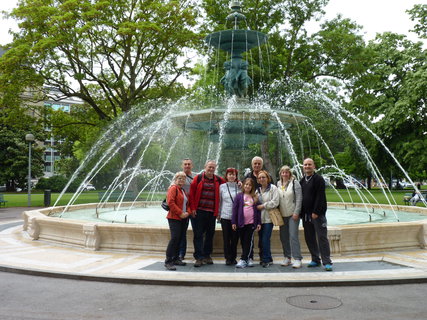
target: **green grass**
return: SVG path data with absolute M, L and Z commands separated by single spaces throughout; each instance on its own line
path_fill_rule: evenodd
M 26 207 L 28 203 L 28 193 L 2 193 L 4 196 L 4 200 L 7 201 L 6 207 Z M 81 193 L 81 194 L 73 204 L 96 203 L 99 201 L 98 195 L 98 191 L 89 191 Z M 44 207 L 44 194 L 36 192 L 31 194 L 31 206 L 36 207 Z M 73 195 L 73 193 L 65 193 L 59 201 L 58 205 L 65 205 L 69 202 Z M 58 197 L 60 193 L 51 193 L 51 205 L 53 206 Z M 163 200 L 167 192 L 163 193 L 156 194 L 153 200 Z M 147 193 L 143 193 L 140 198 L 141 200 L 146 199 Z
M 5 203 L 7 207 L 23 207 L 27 206 L 27 193 L 3 193 L 5 200 L 9 202 Z M 98 203 L 98 191 L 88 191 L 81 194 L 75 202 L 75 204 L 92 203 Z M 350 194 L 345 190 L 337 190 L 345 202 L 350 202 L 361 203 L 362 201 L 355 190 L 350 190 Z M 31 206 L 38 207 L 44 206 L 44 194 L 36 191 L 31 196 Z M 370 192 L 380 204 L 388 204 L 386 197 L 380 189 L 372 189 Z M 403 198 L 404 194 L 413 191 L 410 190 L 391 191 L 395 200 L 398 205 L 404 205 Z M 341 202 L 340 198 L 334 190 L 328 188 L 326 191 L 328 202 Z M 57 205 L 66 205 L 72 197 L 73 193 L 65 193 Z M 152 200 L 163 200 L 165 196 L 166 192 L 159 192 Z M 51 198 L 51 205 L 53 205 L 58 197 L 60 193 L 52 193 Z M 366 196 L 371 203 L 377 203 L 366 191 L 361 192 Z M 145 200 L 147 196 L 147 193 L 143 193 L 140 199 Z M 420 201 L 417 206 L 425 206 Z M 387 192 L 387 196 L 391 199 L 390 194 Z M 393 200 L 390 201 L 394 204 Z
M 404 205 L 403 196 L 411 191 L 392 191 L 392 196 L 388 191 L 385 196 L 382 190 L 378 189 L 373 189 L 368 192 L 366 191 L 360 191 L 361 197 L 355 190 L 351 190 L 348 193 L 347 190 L 337 190 L 335 191 L 331 189 L 327 189 L 327 200 L 330 202 L 342 202 L 341 198 L 338 196 L 337 191 L 341 196 L 345 202 L 352 202 L 356 203 L 367 202 L 374 203 L 387 204 L 390 202 L 386 199 L 388 198 L 393 205 L 395 200 L 398 205 Z M 361 200 L 363 196 L 363 201 Z

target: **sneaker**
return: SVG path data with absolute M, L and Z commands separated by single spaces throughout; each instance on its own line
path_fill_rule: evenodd
M 241 259 L 236 265 L 235 267 L 238 268 L 246 268 L 248 265 L 248 263 L 244 260 Z
M 320 266 L 320 263 L 313 261 L 311 261 L 311 262 L 307 264 L 307 267 L 311 268 L 312 267 L 316 267 Z
M 294 260 L 293 265 L 292 263 L 292 268 L 301 268 L 302 266 L 302 261 L 300 260 Z
M 285 258 L 281 264 L 281 266 L 289 266 L 291 263 L 291 259 L 287 257 L 285 257 Z
M 325 267 L 325 271 L 333 271 L 333 268 L 331 264 L 327 264 L 323 267 Z
M 181 260 L 182 259 L 178 259 L 174 261 L 173 264 L 177 266 L 186 266 L 186 263 Z
M 194 264 L 194 267 L 200 267 L 204 264 L 203 263 L 202 259 L 197 259 Z
M 274 264 L 271 262 L 262 262 L 262 264 L 261 264 L 263 268 L 267 268 L 271 266 L 272 265 Z
M 203 264 L 207 264 L 212 265 L 213 263 L 213 261 L 211 257 L 209 256 L 206 258 L 205 258 L 202 260 Z
M 174 263 L 165 263 L 165 265 L 164 265 L 167 270 L 174 271 L 176 270 L 176 267 L 172 264 Z
M 249 258 L 248 261 L 247 266 L 250 267 L 254 267 L 254 263 L 253 259 Z

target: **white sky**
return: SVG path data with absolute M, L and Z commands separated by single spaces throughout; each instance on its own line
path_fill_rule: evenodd
M 396 33 L 408 35 L 408 38 L 414 41 L 420 41 L 417 35 L 409 30 L 412 29 L 415 23 L 410 20 L 409 16 L 405 11 L 412 8 L 416 4 L 426 4 L 427 0 L 330 0 L 325 9 L 327 19 L 333 19 L 338 13 L 342 14 L 344 18 L 349 18 L 358 24 L 363 26 L 363 30 L 365 33 L 365 39 L 370 40 L 375 38 L 376 34 L 390 31 Z
M 373 39 L 377 33 L 391 31 L 396 33 L 407 34 L 410 39 L 414 41 L 419 40 L 414 33 L 409 33 L 409 30 L 413 28 L 413 23 L 404 11 L 411 8 L 416 4 L 425 4 L 427 0 L 331 0 L 325 9 L 326 13 L 326 18 L 330 19 L 341 13 L 345 18 L 349 18 L 362 26 L 365 33 L 365 40 Z M 17 29 L 15 21 L 0 20 L 0 45 L 8 44 L 12 39 L 8 32 L 9 28 Z M 5 10 L 9 10 L 16 6 L 17 0 L 0 0 L 0 11 Z M 311 25 L 309 29 L 315 29 L 315 26 Z

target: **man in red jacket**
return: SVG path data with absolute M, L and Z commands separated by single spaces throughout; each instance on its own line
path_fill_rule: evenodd
M 216 218 L 219 210 L 219 188 L 220 184 L 225 183 L 225 180 L 214 174 L 216 169 L 216 162 L 212 160 L 208 160 L 205 165 L 204 172 L 196 176 L 193 180 L 190 187 L 190 203 L 193 216 L 192 224 L 194 237 L 193 241 L 194 245 L 194 257 L 196 260 L 194 267 L 200 267 L 204 264 L 213 264 L 211 256 L 213 245 L 213 239 L 215 231 Z

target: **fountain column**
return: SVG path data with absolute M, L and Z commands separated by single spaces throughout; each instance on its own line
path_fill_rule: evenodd
M 248 73 L 248 69 L 249 65 L 247 61 L 243 59 L 242 54 L 247 51 L 253 48 L 258 47 L 266 42 L 267 38 L 266 34 L 256 31 L 243 29 L 239 29 L 239 23 L 246 21 L 246 17 L 240 12 L 241 6 L 239 1 L 234 1 L 230 4 L 233 11 L 226 19 L 233 24 L 233 29 L 225 30 L 213 33 L 208 35 L 205 40 L 207 44 L 215 48 L 219 48 L 229 53 L 232 59 L 224 63 L 225 74 L 221 81 L 228 95 L 242 98 L 247 96 L 248 88 L 253 82 Z

